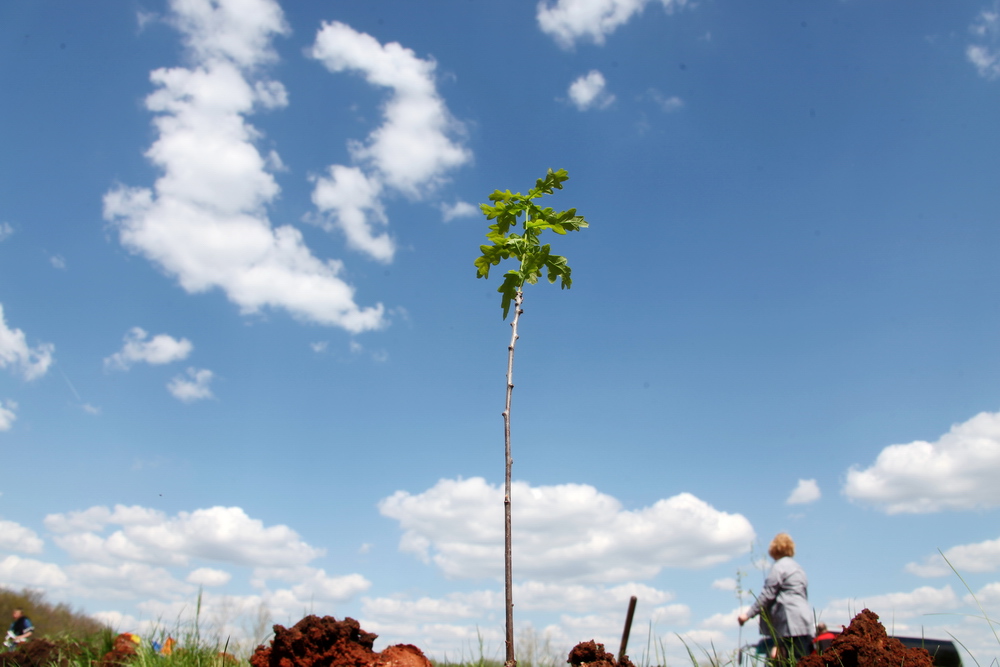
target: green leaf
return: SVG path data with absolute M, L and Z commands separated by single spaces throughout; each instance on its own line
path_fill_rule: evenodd
M 507 190 L 496 190 L 488 197 L 493 204 L 480 204 L 481 210 L 488 220 L 496 222 L 489 225 L 486 237 L 490 244 L 480 246 L 481 256 L 476 259 L 477 277 L 488 279 L 490 268 L 512 257 L 519 262 L 519 267 L 508 271 L 497 291 L 501 293 L 501 306 L 506 320 L 511 303 L 525 283 L 536 284 L 544 273 L 551 284 L 560 279 L 563 290 L 572 286 L 571 271 L 565 257 L 551 254 L 550 244 L 541 244 L 539 238 L 548 229 L 561 236 L 590 226 L 573 208 L 557 212 L 553 208 L 540 206 L 532 201 L 563 187 L 563 183 L 570 177 L 564 168 L 557 171 L 549 169 L 544 177 L 536 180 L 535 186 L 525 195 Z M 517 232 L 522 216 L 524 234 Z

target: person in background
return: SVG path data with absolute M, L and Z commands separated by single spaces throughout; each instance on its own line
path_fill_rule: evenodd
M 836 635 L 830 631 L 825 623 L 819 623 L 816 627 L 816 636 L 813 641 L 815 651 L 821 654 L 828 649 Z
M 4 644 L 9 647 L 16 644 L 20 644 L 28 640 L 32 635 L 34 628 L 32 623 L 29 618 L 25 616 L 21 608 L 15 608 L 12 613 L 13 621 L 9 627 L 7 634 L 7 639 Z
M 793 665 L 812 651 L 812 610 L 808 601 L 808 580 L 802 567 L 791 558 L 795 553 L 794 540 L 786 533 L 779 533 L 772 540 L 768 552 L 775 562 L 767 576 L 763 588 L 748 611 L 737 617 L 741 626 L 763 610 L 767 610 L 769 629 L 775 640 L 778 658 L 786 659 Z

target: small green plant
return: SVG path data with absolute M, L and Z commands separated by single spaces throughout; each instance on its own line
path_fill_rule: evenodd
M 536 284 L 545 272 L 550 283 L 560 280 L 563 290 L 572 287 L 571 270 L 565 257 L 553 254 L 549 244 L 542 244 L 538 238 L 548 229 L 560 235 L 587 227 L 588 223 L 572 209 L 557 212 L 537 205 L 534 200 L 554 193 L 569 178 L 566 170 L 548 170 L 545 178 L 537 179 L 535 187 L 526 194 L 497 190 L 488 197 L 493 204 L 481 204 L 480 209 L 492 222 L 486 235 L 491 244 L 480 246 L 481 256 L 476 259 L 477 278 L 488 278 L 491 267 L 512 257 L 520 264 L 506 273 L 499 289 L 504 320 L 513 304 L 512 334 L 508 348 L 506 399 L 503 413 L 505 445 L 505 548 L 506 652 L 505 667 L 515 667 L 511 549 L 511 470 L 510 423 L 514 352 L 518 334 L 518 324 L 522 309 L 524 284 Z

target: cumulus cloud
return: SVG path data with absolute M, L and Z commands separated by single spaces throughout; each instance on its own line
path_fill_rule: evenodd
M 597 70 L 592 70 L 585 75 L 579 77 L 571 83 L 568 90 L 569 100 L 581 111 L 593 108 L 607 108 L 616 98 L 606 90 L 606 82 L 602 73 Z
M 666 96 L 654 88 L 650 88 L 647 93 L 648 97 L 654 101 L 660 108 L 663 112 L 668 113 L 676 111 L 684 107 L 684 101 L 679 96 Z
M 204 568 L 198 568 L 189 573 L 185 580 L 190 583 L 207 587 L 213 587 L 225 585 L 231 580 L 232 576 L 229 572 L 212 568 L 202 567 Z
M 796 487 L 786 500 L 786 504 L 791 505 L 812 503 L 820 499 L 821 493 L 817 483 L 815 479 L 799 479 Z
M 214 376 L 213 372 L 207 369 L 197 369 L 192 367 L 187 369 L 187 376 L 181 375 L 176 376 L 168 383 L 167 388 L 172 395 L 183 402 L 189 403 L 214 397 L 209 385 Z
M 69 580 L 65 573 L 59 566 L 32 559 L 27 559 L 11 555 L 0 560 L 0 579 L 6 586 L 15 587 L 48 588 L 60 588 L 66 586 Z
M 818 615 L 822 618 L 849 618 L 865 607 L 874 610 L 883 618 L 902 619 L 913 618 L 927 614 L 947 612 L 961 606 L 961 601 L 949 585 L 939 588 L 927 586 L 920 587 L 909 592 L 890 593 L 865 597 L 836 599 L 830 602 L 824 610 Z
M 1000 607 L 1000 582 L 992 582 L 984 586 L 979 590 L 975 592 L 975 598 L 970 594 L 963 595 L 963 600 L 966 604 L 975 605 L 977 602 L 984 607 L 996 609 L 995 608 Z
M 132 252 L 146 257 L 192 294 L 218 288 L 245 313 L 255 313 L 266 307 L 285 309 L 299 319 L 343 328 L 355 333 L 384 326 L 382 304 L 361 309 L 354 301 L 354 290 L 340 277 L 342 263 L 315 257 L 304 242 L 300 231 L 288 225 L 272 228 L 265 209 L 280 193 L 271 171 L 281 166 L 276 154 L 264 158 L 255 143 L 261 135 L 245 118 L 258 109 L 280 108 L 288 103 L 282 84 L 262 77 L 261 68 L 276 57 L 270 44 L 274 36 L 288 32 L 276 0 L 172 0 L 169 22 L 180 30 L 193 62 L 190 68 L 156 69 L 150 77 L 157 90 L 145 99 L 159 137 L 145 154 L 162 173 L 152 189 L 118 185 L 104 196 L 104 216 L 117 229 L 121 243 Z
M 755 535 L 749 521 L 741 515 L 722 512 L 686 492 L 637 510 L 625 510 L 619 501 L 587 485 L 571 484 L 535 487 L 522 482 L 513 483 L 513 510 L 521 577 L 567 583 L 611 583 L 653 577 L 664 567 L 703 567 L 724 562 L 747 550 Z M 501 576 L 503 530 L 502 513 L 502 487 L 489 485 L 481 478 L 442 480 L 420 495 L 399 491 L 379 502 L 380 513 L 397 520 L 404 531 L 399 548 L 439 567 L 447 576 L 459 578 Z
M 2 242 L 12 235 L 14 231 L 13 227 L 9 223 L 5 222 L 0 222 L 0 242 Z
M 352 574 L 340 576 L 330 576 L 322 569 L 310 568 L 305 576 L 298 577 L 299 583 L 291 587 L 290 591 L 298 601 L 317 600 L 332 602 L 344 602 L 369 589 L 371 585 L 371 581 L 359 574 Z
M 40 343 L 34 347 L 30 347 L 27 343 L 25 334 L 19 329 L 10 329 L 6 323 L 2 304 L 0 304 L 0 368 L 8 368 L 21 374 L 23 378 L 30 381 L 45 375 L 53 361 L 54 345 L 50 343 Z
M 128 599 L 140 596 L 153 596 L 186 597 L 196 593 L 196 587 L 179 581 L 165 568 L 152 566 L 146 563 L 128 562 L 112 564 L 106 564 L 89 562 L 71 565 L 65 568 L 65 572 L 72 582 L 73 587 L 84 592 L 90 597 Z
M 908 563 L 905 568 L 908 572 L 924 577 L 951 575 L 952 571 L 949 562 L 960 572 L 992 572 L 1000 568 L 1000 538 L 971 544 L 954 546 L 943 552 L 943 557 L 940 553 L 926 557 L 922 563 Z
M 713 589 L 733 592 L 737 590 L 738 583 L 735 578 L 722 578 L 714 580 L 711 584 L 711 588 Z
M 315 179 L 313 202 L 322 215 L 321 223 L 326 229 L 340 228 L 350 246 L 382 262 L 392 261 L 396 245 L 384 228 L 388 222 L 382 202 L 387 190 L 401 193 L 413 199 L 421 199 L 443 181 L 447 172 L 471 161 L 472 153 L 455 138 L 462 134 L 462 127 L 452 116 L 437 91 L 434 77 L 435 61 L 418 58 L 413 51 L 395 42 L 383 45 L 370 35 L 358 32 L 341 22 L 329 22 L 319 30 L 310 54 L 330 71 L 359 73 L 369 84 L 390 90 L 390 95 L 383 107 L 383 123 L 362 142 L 349 142 L 350 155 L 357 166 L 331 165 L 326 174 Z
M 444 221 L 449 222 L 457 218 L 466 217 L 474 217 L 480 214 L 479 208 L 465 201 L 457 201 L 452 204 L 441 204 L 441 210 Z
M 194 558 L 223 563 L 262 567 L 303 565 L 323 554 L 323 550 L 308 545 L 289 527 L 281 524 L 267 527 L 259 520 L 250 518 L 240 507 L 215 507 L 180 513 L 171 517 L 157 510 L 142 507 L 117 505 L 114 510 L 99 505 L 80 512 L 52 514 L 45 517 L 45 526 L 56 535 L 54 542 L 76 560 L 110 564 L 123 560 L 162 566 L 171 565 L 186 566 Z M 119 527 L 106 537 L 102 534 L 110 525 Z
M 853 500 L 874 505 L 888 513 L 919 513 L 992 507 L 1000 504 L 1000 486 L 995 483 L 1000 470 L 1000 413 L 983 412 L 963 423 L 956 424 L 935 442 L 918 441 L 888 446 L 880 452 L 874 464 L 863 470 L 853 466 L 848 472 L 843 491 L 847 497 Z
M 672 602 L 672 593 L 634 582 L 611 587 L 599 585 L 566 584 L 547 581 L 530 581 L 515 584 L 514 597 L 517 608 L 525 612 L 561 612 L 559 624 L 547 626 L 544 630 L 545 643 L 551 643 L 554 652 L 566 651 L 583 636 L 600 638 L 604 632 L 619 625 L 622 611 L 627 607 L 631 595 L 639 599 L 635 617 L 674 626 L 687 624 L 691 610 L 685 605 Z M 441 597 L 397 595 L 389 597 L 362 598 L 362 614 L 364 626 L 404 635 L 418 635 L 429 639 L 430 647 L 438 652 L 453 651 L 471 637 L 475 641 L 478 629 L 491 627 L 497 615 L 502 615 L 504 596 L 502 588 L 497 587 L 489 589 L 451 592 Z M 530 641 L 535 629 L 521 626 L 522 641 Z
M 105 368 L 127 370 L 132 364 L 141 362 L 156 365 L 161 365 L 185 359 L 193 349 L 192 343 L 186 337 L 179 340 L 167 334 L 159 334 L 148 340 L 148 332 L 139 327 L 134 327 L 125 334 L 123 349 L 104 359 Z
M 642 11 L 651 0 L 555 0 L 542 0 L 538 6 L 536 17 L 541 30 L 555 39 L 558 44 L 565 48 L 571 48 L 578 39 L 588 39 L 599 46 L 605 42 L 605 38 Z M 659 0 L 668 13 L 685 6 L 688 0 Z
M 34 531 L 15 522 L 0 519 L 0 550 L 7 551 L 15 551 L 30 554 L 37 554 L 43 551 L 43 542 Z
M 582 613 L 604 612 L 617 613 L 627 606 L 630 597 L 634 595 L 642 601 L 642 605 L 676 611 L 677 605 L 664 605 L 673 599 L 672 593 L 635 582 L 612 587 L 596 585 L 566 584 L 528 580 L 514 585 L 514 596 L 518 608 L 527 611 L 536 611 Z M 452 592 L 441 598 L 423 597 L 413 599 L 403 596 L 368 598 L 362 598 L 364 615 L 382 623 L 397 624 L 416 617 L 426 622 L 456 621 L 478 617 L 501 611 L 505 602 L 502 590 L 488 589 L 484 590 Z
M 9 585 L 104 601 L 111 606 L 95 615 L 124 630 L 154 632 L 165 617 L 182 625 L 192 622 L 197 612 L 202 632 L 244 644 L 249 651 L 260 641 L 259 628 L 269 626 L 271 617 L 288 624 L 316 605 L 344 604 L 370 588 L 372 583 L 360 574 L 334 575 L 308 564 L 325 552 L 304 542 L 294 530 L 284 525 L 266 526 L 237 507 L 213 507 L 172 515 L 147 507 L 118 505 L 112 508 L 101 506 L 45 516 L 44 525 L 55 536 L 53 542 L 71 562 L 65 566 L 14 556 L 0 558 L 0 580 Z M 0 522 L 0 549 L 20 548 L 26 552 L 41 547 L 35 534 L 10 522 Z M 254 595 L 231 594 L 224 588 L 231 585 L 240 568 L 250 568 L 253 574 L 248 584 L 258 589 Z M 199 595 L 200 607 L 191 603 L 199 587 L 212 588 Z M 116 609 L 121 603 L 135 606 Z
M 986 42 L 967 46 L 966 57 L 976 68 L 980 76 L 990 80 L 1000 79 L 1000 50 L 996 46 L 1000 32 L 1000 13 L 995 8 L 991 10 L 983 10 L 970 28 L 970 32 Z
M 16 402 L 7 400 L 5 405 L 4 401 L 0 401 L 0 431 L 6 431 L 10 429 L 17 417 L 16 410 L 18 406 Z

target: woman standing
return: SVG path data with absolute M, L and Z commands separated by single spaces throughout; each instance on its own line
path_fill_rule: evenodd
M 741 626 L 763 610 L 767 616 L 766 622 L 762 619 L 762 627 L 767 623 L 770 627 L 769 634 L 773 634 L 779 657 L 786 658 L 793 664 L 811 652 L 812 611 L 808 601 L 808 582 L 804 570 L 792 558 L 795 553 L 795 545 L 788 533 L 778 533 L 771 542 L 768 552 L 775 562 L 767 576 L 763 589 L 748 611 L 737 618 Z

